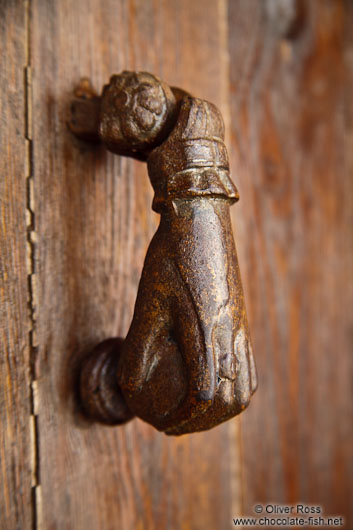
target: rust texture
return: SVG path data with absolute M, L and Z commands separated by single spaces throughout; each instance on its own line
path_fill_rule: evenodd
M 111 152 L 147 161 L 149 177 L 155 192 L 152 208 L 161 215 L 160 224 L 149 246 L 139 286 L 133 319 L 125 340 L 109 339 L 98 345 L 83 364 L 80 385 L 81 400 L 86 413 L 95 420 L 110 424 L 121 424 L 135 415 L 167 434 L 176 435 L 209 429 L 245 410 L 258 384 L 250 339 L 238 263 L 228 208 L 238 199 L 238 193 L 229 175 L 228 157 L 224 141 L 224 124 L 219 111 L 212 103 L 193 97 L 180 89 L 168 86 L 149 73 L 124 72 L 113 76 L 99 98 L 85 79 L 77 90 L 71 108 L 70 129 L 79 138 L 96 142 L 101 141 Z

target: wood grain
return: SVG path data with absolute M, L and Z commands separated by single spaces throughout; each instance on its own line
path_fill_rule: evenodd
M 26 48 L 25 11 L 22 4 L 0 2 L 0 40 L 6 52 L 1 54 L 0 78 L 0 106 L 1 124 L 0 147 L 0 345 L 0 464 L 1 470 L 0 493 L 0 529 L 15 529 L 30 528 L 32 520 L 31 487 L 31 443 L 30 428 L 31 410 L 30 406 L 29 351 L 29 341 L 30 323 L 27 306 L 28 291 L 27 286 L 26 248 L 27 230 L 26 221 L 27 199 L 27 189 L 25 161 L 26 155 L 25 97 L 24 84 L 24 67 L 26 63 Z
M 258 391 L 248 412 L 242 416 L 242 446 L 244 511 L 251 514 L 255 503 L 302 503 L 322 506 L 325 515 L 338 514 L 346 517 L 346 528 L 353 528 L 352 505 L 352 365 L 352 281 L 353 259 L 352 187 L 352 4 L 339 1 L 303 2 L 304 9 L 295 20 L 288 10 L 278 9 L 279 3 L 241 0 L 229 3 L 231 75 L 232 142 L 233 170 L 237 176 L 241 199 L 235 218 L 237 239 L 260 383 Z
M 294 1 L 279 9 L 277 0 L 108 0 L 48 1 L 32 0 L 26 21 L 27 3 L 0 1 L 0 34 L 7 51 L 1 57 L 0 207 L 1 211 L 0 294 L 1 332 L 0 529 L 171 529 L 232 528 L 232 517 L 241 511 L 250 514 L 255 503 L 319 504 L 326 515 L 344 515 L 347 529 L 352 528 L 352 374 L 353 238 L 353 108 L 351 95 L 353 86 L 353 4 L 348 0 Z M 233 176 L 242 197 L 232 212 L 260 385 L 247 412 L 237 419 L 209 432 L 172 439 L 137 420 L 119 429 L 88 424 L 80 415 L 76 393 L 79 362 L 95 343 L 109 336 L 127 334 L 145 252 L 159 218 L 151 211 L 152 193 L 144 165 L 77 142 L 64 126 L 72 90 L 81 76 L 88 76 L 98 90 L 114 71 L 142 68 L 219 105 L 226 121 Z M 32 71 L 33 105 L 30 89 Z
M 79 360 L 100 340 L 113 335 L 125 335 L 129 326 L 146 248 L 156 227 L 158 218 L 151 210 L 152 193 L 144 165 L 109 154 L 101 148 L 93 149 L 77 142 L 67 131 L 65 122 L 72 89 L 81 76 L 88 76 L 99 90 L 112 73 L 127 69 L 142 69 L 153 72 L 171 84 L 179 85 L 222 106 L 225 92 L 223 59 L 225 41 L 220 16 L 226 13 L 220 2 L 154 1 L 77 1 L 43 2 L 36 0 L 32 7 L 32 42 L 35 185 L 35 216 L 37 235 L 36 265 L 38 276 L 36 297 L 40 308 L 36 322 L 38 357 L 36 364 L 40 460 L 37 514 L 39 527 L 47 529 L 173 529 L 230 528 L 232 493 L 239 483 L 237 472 L 237 427 L 225 425 L 207 433 L 172 439 L 137 420 L 125 427 L 113 428 L 85 423 L 77 410 L 75 390 Z

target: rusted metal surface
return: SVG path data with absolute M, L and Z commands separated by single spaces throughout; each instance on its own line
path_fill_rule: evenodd
M 113 76 L 99 99 L 85 80 L 81 83 L 72 106 L 71 129 L 80 139 L 103 142 L 111 152 L 147 161 L 149 177 L 155 192 L 153 207 L 161 216 L 160 225 L 149 246 L 139 286 L 133 319 L 126 340 L 111 339 L 99 345 L 83 365 L 81 375 L 81 399 L 86 413 L 96 420 L 110 424 L 119 424 L 136 415 L 167 434 L 177 435 L 209 429 L 245 410 L 257 385 L 257 380 L 245 309 L 243 292 L 229 214 L 229 206 L 238 200 L 238 193 L 230 178 L 227 152 L 224 143 L 224 124 L 218 109 L 211 103 L 193 97 L 177 88 L 169 87 L 153 75 L 147 73 L 124 72 Z

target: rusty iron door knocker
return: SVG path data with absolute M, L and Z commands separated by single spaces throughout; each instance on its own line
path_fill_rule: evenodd
M 83 80 L 75 93 L 71 108 L 70 130 L 78 137 L 86 141 L 101 142 L 112 152 L 146 161 L 150 180 L 155 192 L 152 208 L 161 215 L 160 224 L 148 249 L 138 290 L 133 319 L 125 341 L 115 337 L 99 344 L 84 362 L 81 373 L 80 392 L 83 408 L 91 418 L 107 424 L 122 424 L 136 415 L 167 434 L 176 435 L 209 429 L 239 413 L 246 408 L 257 385 L 257 380 L 229 211 L 229 206 L 238 200 L 238 193 L 229 175 L 228 155 L 224 143 L 224 126 L 220 111 L 211 103 L 191 96 L 181 89 L 170 87 L 148 72 L 125 72 L 113 75 L 100 96 L 96 95 L 87 80 Z

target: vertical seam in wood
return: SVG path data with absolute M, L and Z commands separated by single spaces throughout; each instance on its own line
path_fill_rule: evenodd
M 28 332 L 29 349 L 30 399 L 30 416 L 29 420 L 30 428 L 31 481 L 32 489 L 32 520 L 31 525 L 33 530 L 38 530 L 39 473 L 39 451 L 37 391 L 35 364 L 37 351 L 36 336 L 36 282 L 35 259 L 35 249 L 36 235 L 33 180 L 33 151 L 32 128 L 32 77 L 30 43 L 30 0 L 24 0 L 25 29 L 24 99 L 24 107 L 25 129 L 24 133 L 25 149 L 26 207 L 27 237 L 27 258 L 26 262 L 27 270 L 28 302 L 29 325 Z
M 230 120 L 230 62 L 229 39 L 229 29 L 228 25 L 229 17 L 229 5 L 228 0 L 219 0 L 219 21 L 220 51 L 221 55 L 220 59 L 221 93 L 222 114 L 224 117 L 226 136 L 229 139 L 231 133 Z M 229 428 L 230 457 L 232 462 L 231 469 L 230 483 L 231 501 L 230 505 L 231 513 L 231 518 L 243 514 L 244 510 L 243 471 L 242 465 L 243 461 L 242 454 L 241 423 L 240 418 L 233 420 Z

